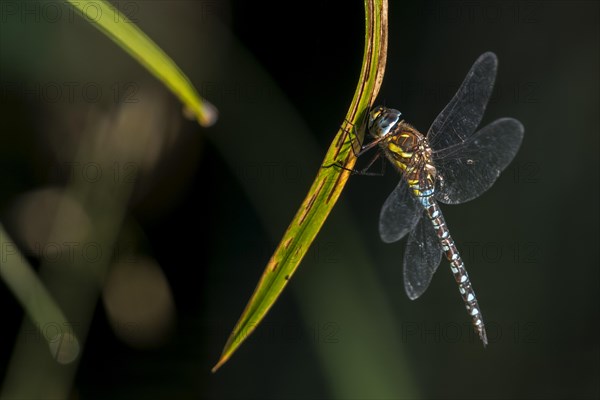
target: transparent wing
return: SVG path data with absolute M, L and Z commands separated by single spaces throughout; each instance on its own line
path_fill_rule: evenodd
M 390 243 L 398 241 L 414 228 L 422 214 L 420 205 L 411 193 L 405 180 L 402 178 L 400 182 L 388 197 L 383 205 L 380 213 L 379 230 L 381 239 L 386 243 Z
M 435 272 L 440 264 L 442 253 L 442 249 L 441 245 L 430 220 L 423 217 L 409 236 L 404 257 L 404 283 L 406 292 L 409 298 L 413 300 L 421 296 L 427 289 Z
M 500 172 L 504 170 L 514 158 L 522 142 L 524 131 L 523 125 L 517 119 L 503 118 L 495 121 L 481 129 L 463 143 L 434 153 L 434 161 L 438 175 L 435 193 L 436 200 L 448 204 L 458 204 L 474 199 L 490 188 L 499 176 Z
M 451 100 L 433 122 L 428 132 L 427 137 L 430 145 L 433 150 L 443 149 L 462 142 L 472 135 L 480 122 L 493 89 L 497 68 L 497 56 L 491 52 L 486 52 L 477 59 L 466 76 L 457 92 Z

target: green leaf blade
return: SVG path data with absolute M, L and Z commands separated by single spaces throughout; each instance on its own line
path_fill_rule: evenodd
M 338 199 L 350 173 L 340 168 L 321 168 L 307 195 L 267 265 L 252 296 L 230 335 L 219 360 L 211 371 L 216 372 L 233 354 L 243 342 L 255 329 L 273 305 L 296 270 Z M 351 149 L 349 134 L 356 127 L 360 127 L 368 109 L 377 95 L 382 81 L 386 63 L 387 45 L 387 0 L 365 0 L 366 25 L 365 50 L 359 83 L 344 123 L 336 135 L 325 157 L 323 166 L 340 163 L 350 170 L 357 160 Z

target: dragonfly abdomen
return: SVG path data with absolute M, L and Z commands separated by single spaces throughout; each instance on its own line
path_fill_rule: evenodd
M 477 299 L 461 256 L 451 235 L 447 227 L 442 213 L 437 203 L 433 200 L 433 196 L 429 196 L 426 202 L 422 201 L 423 205 L 427 204 L 426 213 L 433 225 L 445 256 L 450 263 L 452 272 L 457 283 L 462 297 L 475 329 L 480 337 L 485 346 L 488 342 L 482 315 Z

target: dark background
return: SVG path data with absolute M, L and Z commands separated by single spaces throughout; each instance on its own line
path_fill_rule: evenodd
M 131 345 L 116 330 L 105 300 L 97 303 L 72 391 L 73 398 L 462 398 L 598 398 L 600 391 L 598 235 L 599 5 L 593 1 L 488 1 L 396 2 L 390 3 L 388 63 L 379 101 L 402 111 L 404 117 L 423 132 L 451 97 L 475 59 L 487 50 L 497 53 L 499 68 L 495 91 L 482 123 L 509 115 L 522 121 L 526 134 L 518 155 L 489 192 L 470 203 L 442 208 L 464 258 L 487 322 L 490 345 L 484 350 L 475 335 L 444 260 L 428 291 L 416 301 L 407 300 L 402 284 L 403 243 L 381 244 L 376 227 L 379 209 L 399 178 L 389 168 L 385 177 L 352 177 L 315 243 L 286 290 L 256 332 L 215 376 L 209 373 L 284 230 L 298 208 L 351 101 L 360 70 L 364 40 L 364 14 L 362 2 L 279 3 L 273 2 L 148 1 L 117 4 L 178 63 L 201 93 L 219 108 L 220 120 L 206 130 L 182 118 L 177 101 L 116 45 L 82 19 L 49 21 L 40 11 L 14 15 L 4 10 L 0 40 L 0 81 L 2 85 L 0 152 L 1 221 L 16 243 L 26 247 L 25 213 L 19 207 L 24 196 L 45 187 L 62 187 L 69 181 L 55 169 L 67 157 L 56 156 L 82 134 L 77 123 L 95 107 L 111 116 L 128 95 L 120 93 L 96 104 L 82 96 L 51 101 L 29 88 L 54 82 L 96 82 L 105 89 L 136 87 L 133 96 L 144 106 L 147 97 L 159 98 L 165 114 L 165 143 L 133 193 L 120 237 L 126 232 L 136 239 L 138 253 L 151 257 L 161 270 L 174 308 L 166 318 L 169 328 L 154 343 Z M 4 282 L 0 286 L 3 321 L 0 371 L 6 372 L 25 315 Z M 37 269 L 44 257 L 34 254 L 27 259 Z

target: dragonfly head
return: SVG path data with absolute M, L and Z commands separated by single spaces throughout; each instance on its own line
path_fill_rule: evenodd
M 375 138 L 380 138 L 389 134 L 399 121 L 401 116 L 401 112 L 397 110 L 388 108 L 382 106 L 378 106 L 369 113 L 368 130 L 371 135 Z

